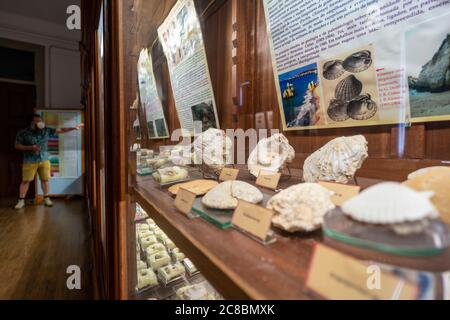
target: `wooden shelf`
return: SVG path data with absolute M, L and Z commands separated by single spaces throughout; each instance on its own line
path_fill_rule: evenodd
M 308 268 L 314 245 L 318 243 L 324 243 L 323 235 L 320 231 L 310 234 L 288 234 L 277 231 L 277 242 L 266 247 L 260 244 L 234 229 L 221 230 L 200 218 L 190 219 L 178 212 L 173 205 L 173 198 L 166 189 L 160 189 L 150 177 L 139 178 L 133 188 L 134 200 L 140 204 L 155 221 L 193 262 L 202 273 L 226 299 L 310 299 L 317 298 L 308 292 L 305 287 Z M 349 246 L 327 239 L 325 243 L 357 258 L 382 262 L 421 270 L 438 271 L 450 270 L 450 252 L 448 251 L 442 255 L 430 258 L 408 258 L 379 253 Z M 376 180 L 358 178 L 358 183 L 364 187 L 373 184 Z M 291 178 L 287 181 L 282 181 L 279 186 L 284 187 L 299 182 L 299 178 Z M 246 172 L 241 173 L 238 179 L 250 181 L 252 177 Z

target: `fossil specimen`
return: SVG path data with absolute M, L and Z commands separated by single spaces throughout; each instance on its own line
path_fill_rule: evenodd
M 372 63 L 371 52 L 367 50 L 363 50 L 363 51 L 356 52 L 351 55 L 344 60 L 343 64 L 343 68 L 349 72 L 358 73 L 366 70 L 370 67 Z
M 260 203 L 263 199 L 263 194 L 255 187 L 245 182 L 241 181 L 227 181 L 220 184 L 208 192 L 202 199 L 202 203 L 207 207 L 217 209 L 235 209 L 238 204 L 238 200 L 242 200 L 253 203 Z
M 328 108 L 327 112 L 329 117 L 334 121 L 340 122 L 349 119 L 349 115 L 347 113 L 348 103 L 340 100 L 334 99 L 332 99 Z
M 342 101 L 349 101 L 356 97 L 361 93 L 363 85 L 362 84 L 354 75 L 349 75 L 338 83 L 336 86 L 335 91 L 335 98 Z
M 185 179 L 188 175 L 188 170 L 177 166 L 173 166 L 175 167 L 170 167 L 159 169 L 153 174 L 153 177 L 157 182 L 162 183 L 168 183 L 176 181 Z
M 267 208 L 275 212 L 272 222 L 275 226 L 289 232 L 304 231 L 312 231 L 321 227 L 324 215 L 330 210 L 336 208 L 331 199 L 332 192 L 316 183 L 302 183 L 290 187 L 280 192 L 271 198 L 267 204 Z
M 373 117 L 376 113 L 378 108 L 376 103 L 372 100 L 370 94 L 365 94 L 355 98 L 349 102 L 347 112 L 350 117 L 355 120 L 367 120 Z
M 426 220 L 430 218 L 436 218 L 438 214 L 437 210 L 430 201 L 433 192 L 418 192 L 410 188 L 399 183 L 391 182 L 385 182 L 370 187 L 363 191 L 357 196 L 349 200 L 342 205 L 342 211 L 353 219 L 363 223 L 386 225 L 390 227 L 396 232 L 400 234 L 407 234 L 419 232 L 427 225 Z
M 439 168 L 435 167 L 435 169 L 428 170 L 426 173 L 419 174 L 411 179 L 404 182 L 405 185 L 419 191 L 432 191 L 434 194 L 430 200 L 439 212 L 441 218 L 448 224 L 450 224 L 450 168 L 444 167 Z
M 175 195 L 177 194 L 179 189 L 182 188 L 196 194 L 197 196 L 202 195 L 206 193 L 210 190 L 218 185 L 218 182 L 213 180 L 199 179 L 201 180 L 194 180 L 189 182 L 177 184 L 169 188 L 168 190 L 171 194 Z
M 345 70 L 342 65 L 342 61 L 340 60 L 332 60 L 326 62 L 323 67 L 323 77 L 328 80 L 334 80 L 338 78 L 344 74 Z
M 446 173 L 450 172 L 450 167 L 442 166 L 431 166 L 433 167 L 428 167 L 417 170 L 413 172 L 408 175 L 408 180 L 413 179 L 421 175 L 426 174 L 430 172 L 432 172 L 439 175 L 440 174 L 448 174 Z
M 355 173 L 362 165 L 368 154 L 368 149 L 367 142 L 364 136 L 360 135 L 335 138 L 312 154 L 305 160 L 303 168 L 303 177 L 306 182 L 329 181 L 334 181 L 340 183 L 348 183 L 348 180 L 353 178 Z
M 275 134 L 268 138 L 262 139 L 251 153 L 248 160 L 248 168 L 251 174 L 255 176 L 259 175 L 261 169 L 266 171 L 279 172 L 285 165 L 293 160 L 295 156 L 295 152 L 293 148 L 289 143 L 286 137 L 282 134 Z
M 211 128 L 200 134 L 195 140 L 193 144 L 194 146 L 194 155 L 196 163 L 200 162 L 215 173 L 217 175 L 219 175 L 221 170 L 225 167 L 232 154 L 232 147 L 233 145 L 231 139 L 226 135 L 224 131 L 215 128 Z

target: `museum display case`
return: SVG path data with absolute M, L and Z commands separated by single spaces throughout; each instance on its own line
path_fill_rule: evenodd
M 423 1 L 423 13 L 388 22 L 377 19 L 396 9 L 389 4 L 366 7 L 339 7 L 322 1 L 312 4 L 303 1 L 237 0 L 175 0 L 157 1 L 125 0 L 110 3 L 107 24 L 111 55 L 106 62 L 108 72 L 107 87 L 111 101 L 111 133 L 115 139 L 109 150 L 113 188 L 111 214 L 114 218 L 108 230 L 116 258 L 112 268 L 115 297 L 130 299 L 443 299 L 449 290 L 450 250 L 449 212 L 450 198 L 450 158 L 450 110 L 444 104 L 449 95 L 448 29 L 432 30 L 430 20 L 450 11 L 450 5 L 433 6 Z M 383 290 L 373 290 L 366 278 L 374 272 L 381 273 Z M 413 54 L 417 40 L 429 43 L 430 49 L 420 57 Z M 332 14 L 340 10 L 348 10 L 346 16 L 333 21 Z M 194 266 L 199 273 L 193 277 L 190 272 Z

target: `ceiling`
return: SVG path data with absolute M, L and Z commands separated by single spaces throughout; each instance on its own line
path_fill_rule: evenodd
M 23 0 L 14 0 L 0 1 L 0 2 L 0 11 L 7 12 L 24 16 L 38 19 L 62 25 L 65 25 L 68 16 L 66 12 L 69 5 L 80 5 L 82 0 L 41 0 L 37 1 Z

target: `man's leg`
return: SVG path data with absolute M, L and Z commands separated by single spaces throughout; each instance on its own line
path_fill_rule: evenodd
M 25 207 L 25 198 L 29 188 L 30 182 L 33 181 L 37 170 L 37 164 L 23 164 L 22 173 L 22 182 L 19 189 L 19 200 L 15 207 L 15 209 L 21 209 Z
M 44 204 L 49 207 L 53 206 L 53 204 L 49 197 L 49 180 L 51 175 L 50 172 L 51 165 L 49 160 L 42 162 L 39 167 L 38 171 L 40 178 L 41 182 L 41 186 L 44 194 Z

